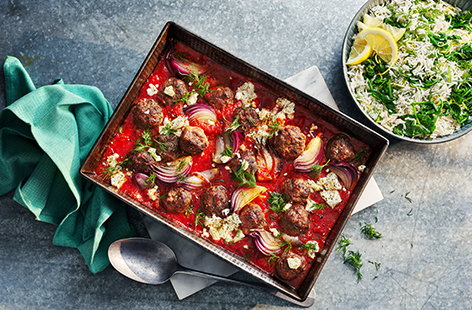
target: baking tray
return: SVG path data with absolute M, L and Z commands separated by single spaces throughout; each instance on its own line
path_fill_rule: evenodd
M 298 300 L 303 301 L 307 298 L 317 279 L 348 219 L 367 183 L 388 146 L 388 140 L 382 136 L 356 121 L 282 81 L 234 56 L 194 34 L 173 22 L 167 22 L 138 72 L 102 133 L 87 157 L 80 171 L 83 176 L 133 207 L 169 227 L 179 234 L 193 241 L 212 253 L 254 276 L 284 293 Z M 115 188 L 103 181 L 102 177 L 93 172 L 101 160 L 107 146 L 130 110 L 143 85 L 153 72 L 159 60 L 163 57 L 173 41 L 178 41 L 211 58 L 216 62 L 267 87 L 279 96 L 283 96 L 307 108 L 321 118 L 336 126 L 341 130 L 370 146 L 372 151 L 365 165 L 366 167 L 351 195 L 348 202 L 327 237 L 324 248 L 320 252 L 300 286 L 296 289 L 248 263 L 242 258 L 203 238 L 192 233 L 130 197 L 120 193 Z

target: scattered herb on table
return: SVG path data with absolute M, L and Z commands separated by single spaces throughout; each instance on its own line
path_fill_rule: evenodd
M 342 258 L 345 259 L 346 257 L 347 247 L 351 245 L 351 243 L 350 239 L 344 236 L 340 236 L 342 237 L 338 240 L 338 246 L 336 249 L 336 251 L 340 251 L 341 253 Z
M 404 198 L 411 203 L 412 203 L 412 200 L 409 196 L 410 192 L 406 192 L 408 193 L 405 193 Z
M 373 261 L 370 261 L 369 259 L 368 263 L 372 264 L 376 267 L 375 268 L 377 272 L 380 268 L 381 266 L 381 263 Z
M 364 226 L 361 227 L 361 232 L 367 239 L 371 239 L 372 240 L 374 239 L 378 239 L 382 238 L 382 234 L 379 232 L 370 224 L 365 223 Z
M 407 216 L 412 216 L 413 214 L 413 209 L 409 209 L 411 210 L 407 213 Z
M 357 282 L 359 282 L 363 277 L 363 273 L 362 275 L 361 269 L 363 265 L 361 256 L 362 256 L 359 251 L 353 252 L 355 251 L 348 251 L 348 252 L 344 259 L 344 264 L 347 264 L 353 268 L 356 274 L 357 278 Z

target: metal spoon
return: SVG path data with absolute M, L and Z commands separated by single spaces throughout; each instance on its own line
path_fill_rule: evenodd
M 174 251 L 163 243 L 155 240 L 143 238 L 129 238 L 116 241 L 109 246 L 108 253 L 109 258 L 113 267 L 120 273 L 129 278 L 142 283 L 151 284 L 161 284 L 169 280 L 174 274 L 178 273 L 214 279 L 225 282 L 236 284 L 240 284 L 254 288 L 263 290 L 273 295 L 303 307 L 308 307 L 314 304 L 314 298 L 313 293 L 303 302 L 295 299 L 282 293 L 275 288 L 262 283 L 246 282 L 198 271 L 183 267 L 178 263 Z

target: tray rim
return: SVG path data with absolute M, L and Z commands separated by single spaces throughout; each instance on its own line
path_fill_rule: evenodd
M 337 241 L 363 191 L 388 147 L 389 141 L 380 134 L 341 112 L 336 110 L 294 87 L 264 71 L 229 53 L 171 21 L 165 24 L 141 66 L 107 124 L 94 144 L 80 170 L 81 174 L 89 180 L 129 205 L 158 221 L 184 237 L 191 240 L 210 252 L 239 268 L 247 272 L 284 293 L 300 301 L 306 300 Z M 243 262 L 236 255 L 197 235 L 172 223 L 161 215 L 117 192 L 115 188 L 94 178 L 95 174 L 86 169 L 92 160 L 91 158 L 115 119 L 117 113 L 143 73 L 161 41 L 169 32 L 171 28 L 177 29 L 194 37 L 218 52 L 266 78 L 270 80 L 307 101 L 311 104 L 316 105 L 343 119 L 348 123 L 369 133 L 373 139 L 377 139 L 379 149 L 375 161 L 369 171 L 363 172 L 363 178 L 358 183 L 359 192 L 344 208 L 328 236 L 329 237 L 337 226 L 337 231 L 331 240 L 331 244 L 326 252 L 322 255 L 322 259 L 319 263 L 319 268 L 314 267 L 317 261 L 313 264 L 306 277 L 310 275 L 313 279 L 305 289 L 303 294 L 299 294 L 296 290 L 283 283 L 279 280 L 249 263 Z M 339 223 L 339 218 L 349 206 L 345 219 Z M 304 106 L 310 110 L 314 113 L 312 107 Z M 301 283 L 305 283 L 306 279 Z

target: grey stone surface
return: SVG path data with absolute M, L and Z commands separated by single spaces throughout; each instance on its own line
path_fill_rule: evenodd
M 165 22 L 172 20 L 247 61 L 280 78 L 285 78 L 312 65 L 318 65 L 341 110 L 363 122 L 362 116 L 349 98 L 342 77 L 340 61 L 343 36 L 351 18 L 362 4 L 362 0 L 294 1 L 150 1 L 113 0 L 95 1 L 2 1 L 0 5 L 0 60 L 9 55 L 20 57 L 38 86 L 46 84 L 59 77 L 70 83 L 83 83 L 98 86 L 114 106 L 119 101 Z M 331 256 L 316 285 L 317 295 L 316 309 L 472 309 L 472 269 L 470 262 L 472 255 L 472 134 L 452 142 L 431 147 L 398 142 L 390 147 L 376 174 L 376 178 L 385 195 L 385 200 L 373 207 L 353 216 L 344 231 L 353 242 L 352 248 L 363 253 L 365 278 L 357 284 L 352 271 L 345 266 L 337 254 Z M 53 226 L 35 221 L 31 214 L 6 196 L 0 199 L 0 309 L 233 309 L 291 307 L 288 303 L 247 288 L 217 284 L 183 301 L 178 301 L 169 284 L 154 287 L 136 283 L 124 278 L 110 268 L 96 275 L 89 274 L 76 250 L 52 246 Z M 375 226 L 385 237 L 377 241 L 364 240 L 359 233 L 359 223 L 375 221 Z M 378 272 L 367 260 L 378 261 L 383 264 Z M 404 197 L 409 192 L 410 202 Z M 4 91 L 2 79 L 0 91 Z

